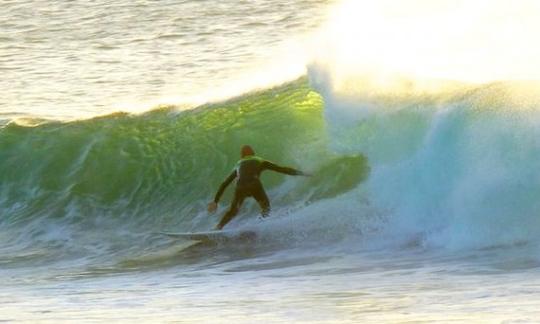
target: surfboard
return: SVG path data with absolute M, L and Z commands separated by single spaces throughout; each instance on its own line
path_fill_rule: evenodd
M 247 230 L 241 231 L 219 230 L 214 231 L 198 232 L 181 232 L 177 233 L 173 232 L 161 232 L 161 234 L 166 235 L 172 238 L 189 240 L 198 241 L 221 242 L 234 241 L 248 241 L 256 239 L 256 232 Z

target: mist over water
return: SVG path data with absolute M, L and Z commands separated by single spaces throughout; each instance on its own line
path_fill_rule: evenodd
M 322 29 L 321 37 L 329 50 L 318 52 L 308 67 L 310 83 L 323 98 L 325 119 L 331 145 L 336 152 L 365 154 L 373 169 L 366 185 L 367 198 L 380 209 L 388 211 L 390 236 L 421 236 L 422 244 L 453 249 L 463 249 L 537 242 L 539 180 L 532 166 L 539 156 L 537 144 L 540 66 L 536 60 L 538 48 L 531 40 L 539 36 L 535 16 L 539 8 L 534 1 L 518 1 L 512 8 L 513 15 L 502 15 L 508 8 L 504 2 L 416 1 L 407 2 L 385 1 L 376 3 L 346 1 L 334 10 L 326 27 Z M 457 17 L 463 17 L 463 24 L 457 24 Z
M 371 98 L 341 99 L 329 96 L 325 101 L 325 112 L 332 145 L 338 152 L 363 152 L 368 158 L 373 169 L 367 184 L 370 200 L 382 209 L 389 210 L 389 229 L 393 236 L 420 235 L 427 246 L 463 249 L 536 242 L 540 228 L 537 215 L 538 208 L 539 178 L 532 166 L 538 157 L 539 147 L 537 142 L 538 120 L 536 93 L 508 83 L 498 83 L 482 86 L 470 86 L 454 93 L 439 96 L 429 95 L 410 97 L 406 99 L 385 97 L 378 101 Z
M 539 37 L 540 26 L 536 18 L 540 8 L 537 1 L 523 0 L 515 1 L 511 7 L 504 1 L 438 1 L 416 0 L 406 1 L 385 0 L 376 2 L 364 1 L 344 1 L 334 8 L 314 41 L 313 62 L 324 67 L 326 71 L 332 78 L 332 88 L 345 91 L 361 91 L 365 94 L 440 90 L 440 81 L 454 81 L 480 84 L 496 81 L 532 81 L 540 79 L 539 46 L 533 41 Z

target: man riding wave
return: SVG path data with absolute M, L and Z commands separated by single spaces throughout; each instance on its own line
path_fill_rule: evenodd
M 224 191 L 231 182 L 236 179 L 236 187 L 234 197 L 231 203 L 229 210 L 224 214 L 216 228 L 220 230 L 236 216 L 245 198 L 252 197 L 257 201 L 261 209 L 261 213 L 263 217 L 268 216 L 270 211 L 270 204 L 268 198 L 260 180 L 260 174 L 266 170 L 270 170 L 285 174 L 297 176 L 299 175 L 310 176 L 310 175 L 301 171 L 292 168 L 279 166 L 273 163 L 256 156 L 254 151 L 248 144 L 241 147 L 241 158 L 237 163 L 235 168 L 220 186 L 213 200 L 208 206 L 208 210 L 211 214 L 216 211 L 218 203 Z

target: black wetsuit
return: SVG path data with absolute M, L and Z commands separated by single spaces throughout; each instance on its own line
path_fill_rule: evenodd
M 229 209 L 222 218 L 217 227 L 219 229 L 223 228 L 237 213 L 245 198 L 252 197 L 259 203 L 263 217 L 269 216 L 270 208 L 270 204 L 267 196 L 259 178 L 262 171 L 266 170 L 270 170 L 290 175 L 303 175 L 303 172 L 292 168 L 282 167 L 255 156 L 249 156 L 238 161 L 236 167 L 221 185 L 213 200 L 217 204 L 227 186 L 235 179 L 237 179 L 235 194 Z

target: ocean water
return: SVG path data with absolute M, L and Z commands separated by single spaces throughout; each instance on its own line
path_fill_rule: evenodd
M 536 2 L 472 1 L 409 2 L 319 1 L 55 1 L 47 2 L 14 0 L 0 3 L 0 88 L 3 94 L 0 100 L 0 321 L 15 322 L 337 323 L 540 323 L 540 176 L 536 169 L 540 156 L 540 76 L 534 43 L 525 41 L 537 37 Z M 230 187 L 222 199 L 217 215 L 208 215 L 206 205 L 238 159 L 240 145 L 250 143 L 261 157 L 313 173 L 312 177 L 290 177 L 266 171 L 262 177 L 272 204 L 272 217 L 260 219 L 255 201 L 247 201 L 239 215 L 226 227 L 233 231 L 254 230 L 256 239 L 200 243 L 166 237 L 160 231 L 205 231 L 215 226 L 233 195 Z M 470 17 L 457 27 L 454 17 Z
M 274 58 L 299 43 L 302 35 L 316 28 L 325 17 L 325 10 L 330 2 L 321 0 L 283 1 L 228 1 L 224 3 L 213 1 L 50 1 L 45 4 L 41 1 L 16 1 L 8 0 L 1 3 L 0 71 L 3 75 L 0 85 L 3 93 L 0 103 L 0 113 L 6 117 L 38 117 L 52 119 L 69 119 L 87 118 L 117 111 L 145 111 L 158 104 L 195 104 L 207 97 L 225 97 L 253 89 L 237 85 L 241 79 L 247 79 L 253 88 L 251 70 L 275 63 Z M 290 68 L 289 76 L 302 70 L 302 61 L 290 61 L 286 63 Z M 224 94 L 216 95 L 217 88 L 223 88 Z M 232 82 L 236 83 L 234 90 L 230 89 Z

